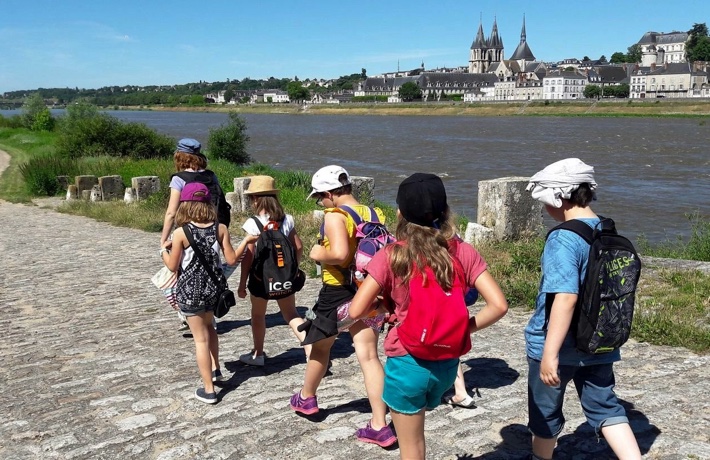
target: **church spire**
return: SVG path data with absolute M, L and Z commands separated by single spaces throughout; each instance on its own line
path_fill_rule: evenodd
M 523 17 L 523 22 L 521 34 L 521 43 L 524 42 L 526 42 L 526 34 L 525 17 L 525 13 Z
M 479 23 L 479 26 L 477 34 L 475 39 L 471 46 L 471 49 L 485 49 L 487 48 L 487 44 L 484 36 L 482 22 L 482 18 Z
M 526 38 L 526 34 L 525 15 L 523 18 L 523 24 L 522 26 L 520 43 L 513 54 L 510 59 L 515 60 L 522 62 L 530 62 L 535 61 L 535 58 L 527 43 Z
M 489 48 L 503 50 L 503 43 L 500 37 L 499 38 L 497 23 L 497 18 L 494 18 L 493 28 L 488 42 Z

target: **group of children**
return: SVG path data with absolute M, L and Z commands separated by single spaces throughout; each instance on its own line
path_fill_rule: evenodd
M 443 290 L 450 293 L 458 275 L 482 296 L 486 304 L 467 321 L 469 334 L 492 325 L 506 314 L 508 307 L 505 297 L 477 250 L 460 239 L 452 219 L 444 185 L 437 175 L 416 173 L 401 182 L 397 195 L 397 220 L 394 233 L 397 241 L 376 253 L 368 265 L 365 280 L 357 287 L 350 271 L 357 244 L 354 211 L 364 221 L 372 220 L 374 214 L 384 223 L 382 211 L 360 204 L 353 194 L 351 178 L 343 167 L 332 165 L 320 169 L 313 177 L 311 195 L 326 212 L 318 241 L 308 254 L 322 269 L 322 285 L 309 320 L 302 319 L 296 311 L 295 294 L 277 301 L 282 315 L 305 351 L 307 361 L 303 386 L 290 399 L 291 410 L 306 416 L 318 413 L 317 389 L 327 370 L 335 337 L 344 329 L 337 327 L 345 315 L 354 320 L 348 327 L 363 376 L 372 415 L 366 426 L 357 430 L 356 439 L 386 447 L 398 441 L 401 458 L 425 458 L 424 412 L 440 405 L 444 393 L 454 385 L 456 393 L 445 402 L 466 407 L 469 403 L 458 357 L 438 360 L 421 359 L 410 353 L 398 336 L 398 325 L 407 319 L 413 275 L 429 273 Z M 640 459 L 639 449 L 623 409 L 615 397 L 612 363 L 619 359 L 618 351 L 601 357 L 577 352 L 568 333 L 580 283 L 585 271 L 588 245 L 574 233 L 557 231 L 549 236 L 542 257 L 542 279 L 536 308 L 525 331 L 528 357 L 529 429 L 533 436 L 531 459 L 550 459 L 564 423 L 562 404 L 566 384 L 573 379 L 587 420 L 606 440 L 620 459 Z M 177 302 L 192 332 L 203 387 L 196 390 L 195 397 L 204 403 L 217 403 L 214 383 L 222 380 L 217 333 L 212 325 L 217 289 L 189 242 L 193 241 L 214 271 L 220 272 L 219 253 L 233 266 L 244 253 L 237 295 L 242 299 L 250 292 L 253 349 L 238 358 L 246 365 L 264 366 L 265 315 L 268 297 L 259 284 L 251 281 L 250 270 L 260 229 L 252 217 L 242 227 L 246 234 L 235 251 L 231 244 L 227 226 L 219 224 L 205 184 L 180 184 L 179 203 L 167 224 L 176 228 L 169 239 L 164 228 L 161 254 L 167 268 L 180 272 L 176 288 Z M 532 196 L 543 202 L 548 213 L 556 220 L 580 219 L 592 227 L 599 220 L 589 206 L 596 188 L 592 168 L 577 159 L 567 159 L 549 166 L 531 178 Z M 285 213 L 278 199 L 278 190 L 271 176 L 254 176 L 245 194 L 250 197 L 252 211 L 262 225 L 274 220 L 295 249 L 299 261 L 304 249 L 291 215 Z M 390 325 L 384 343 L 386 362 L 384 369 L 376 349 L 385 318 Z M 553 298 L 549 321 L 545 325 L 545 302 Z M 386 420 L 388 408 L 395 430 Z

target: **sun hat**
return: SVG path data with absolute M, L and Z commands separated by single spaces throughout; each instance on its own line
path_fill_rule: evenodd
M 249 195 L 274 195 L 278 194 L 279 190 L 275 188 L 275 181 L 273 177 L 269 176 L 262 175 L 260 176 L 252 176 L 250 179 L 249 188 L 243 193 Z
M 596 199 L 596 192 L 597 184 L 594 179 L 594 167 L 588 165 L 578 158 L 568 158 L 551 164 L 531 177 L 527 186 L 526 190 L 531 192 L 532 198 L 555 208 L 561 208 L 563 199 L 570 199 L 572 193 L 578 189 L 581 184 L 586 183 L 593 193 L 593 199 Z
M 201 155 L 201 146 L 200 142 L 194 139 L 190 138 L 183 138 L 178 142 L 176 150 L 179 152 L 189 153 L 195 155 Z
M 312 191 L 307 198 L 311 198 L 315 194 L 330 191 L 352 183 L 349 175 L 345 169 L 336 165 L 329 165 L 318 170 L 313 176 L 311 183 L 312 187 Z M 346 175 L 345 183 L 341 182 L 338 178 L 344 174 Z
M 404 180 L 399 186 L 396 201 L 401 214 L 407 221 L 420 225 L 430 227 L 438 227 L 438 220 L 442 218 L 448 208 L 446 191 L 442 180 L 434 174 L 422 173 L 415 173 Z
M 180 202 L 192 201 L 203 202 L 211 202 L 211 198 L 209 190 L 205 184 L 197 182 L 192 182 L 186 184 L 183 188 L 180 195 Z

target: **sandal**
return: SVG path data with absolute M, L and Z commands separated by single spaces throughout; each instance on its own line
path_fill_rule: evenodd
M 450 405 L 456 407 L 456 406 L 469 409 L 473 409 L 476 408 L 475 402 L 473 398 L 468 395 L 461 401 L 454 401 L 454 395 L 450 395 L 443 398 L 442 400 L 445 404 Z

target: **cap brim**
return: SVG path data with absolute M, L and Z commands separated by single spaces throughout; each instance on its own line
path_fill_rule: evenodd
M 306 200 L 308 200 L 312 198 L 314 194 L 321 193 L 319 192 L 314 189 L 307 197 Z

